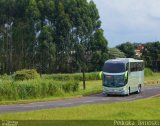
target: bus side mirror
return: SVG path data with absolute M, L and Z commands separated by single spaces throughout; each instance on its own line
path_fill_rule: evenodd
M 128 82 L 128 78 L 125 78 L 125 84 L 129 83 Z
M 125 84 L 129 83 L 128 82 L 128 76 L 129 72 L 127 71 L 125 74 L 125 78 L 124 81 L 125 79 Z

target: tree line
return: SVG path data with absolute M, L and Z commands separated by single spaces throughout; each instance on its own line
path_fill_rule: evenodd
M 95 4 L 93 1 L 88 2 L 87 0 L 0 0 L 0 74 L 8 73 L 9 74 L 21 69 L 36 69 L 42 73 L 66 73 L 79 72 L 83 70 L 88 71 L 94 71 L 101 70 L 101 67 L 106 59 L 109 57 L 108 52 L 108 43 L 104 36 L 103 31 L 101 27 L 101 23 L 99 14 Z
M 154 42 L 140 43 L 133 43 L 129 42 L 123 43 L 115 47 L 124 53 L 127 58 L 130 58 L 143 59 L 145 63 L 145 67 L 151 68 L 154 71 L 160 71 L 160 42 L 158 41 Z M 139 45 L 143 45 L 145 49 L 141 50 L 141 54 L 142 54 L 140 57 L 136 56 L 136 52 L 135 51 Z

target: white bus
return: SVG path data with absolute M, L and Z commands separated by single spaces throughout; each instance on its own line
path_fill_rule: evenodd
M 138 60 L 130 58 L 119 58 L 117 59 L 107 60 L 104 65 L 103 68 L 102 76 L 103 84 L 103 93 L 107 95 L 110 94 L 114 94 L 121 95 L 119 94 L 126 95 L 131 95 L 129 94 L 135 92 L 139 93 L 143 90 L 144 82 L 144 64 L 143 60 Z

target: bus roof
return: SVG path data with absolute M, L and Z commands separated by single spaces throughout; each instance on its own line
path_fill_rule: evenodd
M 114 59 L 111 59 L 106 61 L 105 63 L 116 63 L 114 62 L 121 63 L 125 63 L 125 64 L 129 62 L 143 62 L 143 60 L 139 60 L 131 58 L 118 58 Z

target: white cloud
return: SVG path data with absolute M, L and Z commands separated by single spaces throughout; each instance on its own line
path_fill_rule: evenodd
M 106 37 L 109 41 L 109 46 L 114 46 L 120 43 L 127 41 L 139 41 L 143 42 L 150 41 L 154 41 L 158 39 L 160 40 L 160 33 L 159 29 L 160 25 L 160 0 L 94 0 L 94 1 L 97 5 L 97 7 L 99 10 L 102 22 L 102 25 L 105 32 Z

